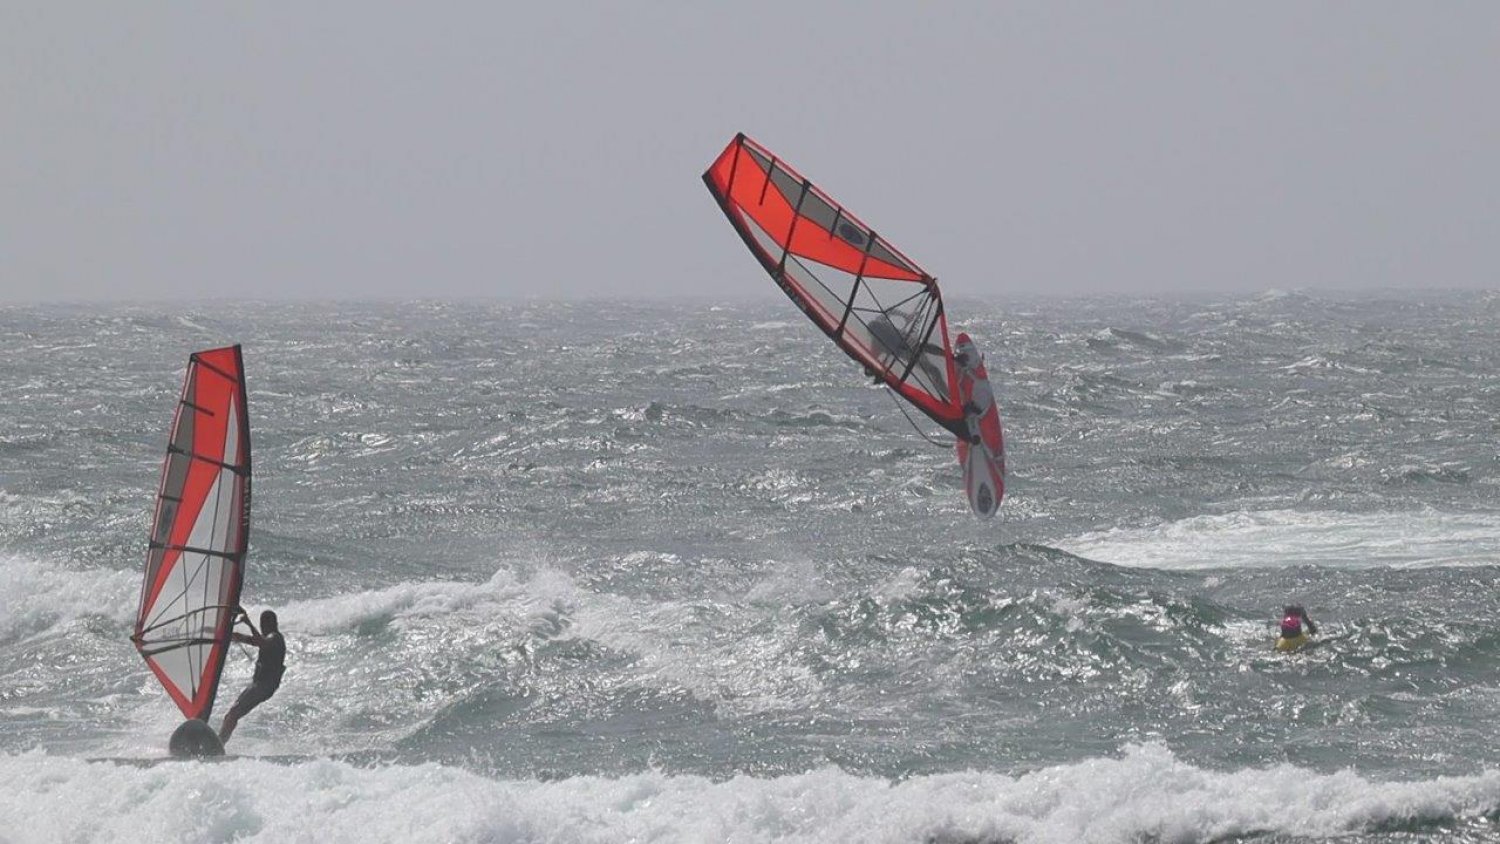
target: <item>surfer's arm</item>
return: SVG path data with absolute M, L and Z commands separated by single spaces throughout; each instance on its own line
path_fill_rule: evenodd
M 1303 608 L 1299 614 L 1301 620 L 1305 626 L 1307 634 L 1316 635 L 1318 632 L 1318 627 Z
M 263 638 L 250 619 L 248 612 L 242 607 L 238 607 L 236 613 L 237 617 L 250 631 L 250 636 L 238 633 L 232 633 L 232 638 L 236 641 L 251 644 L 259 647 L 263 641 Z

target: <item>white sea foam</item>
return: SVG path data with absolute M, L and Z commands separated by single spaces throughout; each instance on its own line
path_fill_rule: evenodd
M 372 623 L 402 629 L 433 627 L 447 632 L 449 647 L 461 647 L 459 637 L 478 647 L 492 648 L 497 626 L 547 638 L 587 640 L 633 658 L 630 681 L 668 689 L 685 689 L 701 700 L 741 712 L 812 705 L 822 688 L 804 663 L 787 656 L 797 645 L 789 630 L 761 625 L 762 614 L 738 605 L 710 599 L 683 602 L 634 599 L 579 587 L 568 575 L 545 568 L 523 579 L 503 568 L 484 583 L 441 581 L 401 584 L 383 589 L 289 603 L 278 610 L 284 628 L 299 635 L 331 635 L 356 631 Z M 827 596 L 810 580 L 811 564 L 776 574 L 755 589 L 751 600 L 796 589 L 803 601 Z M 721 635 L 726 628 L 737 632 L 733 637 Z M 483 634 L 452 633 L 467 629 Z
M 1154 526 L 1090 532 L 1056 544 L 1062 549 L 1087 558 L 1120 565 L 1168 569 L 1283 567 L 1301 565 L 1353 568 L 1382 566 L 1413 567 L 1500 565 L 1500 513 L 1446 513 L 1430 510 L 1407 512 L 1358 514 L 1285 510 L 1265 510 L 1199 516 Z
M 484 583 L 445 581 L 403 583 L 383 589 L 287 603 L 279 612 L 286 624 L 289 620 L 300 633 L 323 634 L 352 630 L 368 622 L 408 623 L 423 618 L 461 618 L 469 616 L 524 618 L 552 613 L 559 602 L 569 600 L 576 595 L 576 588 L 566 576 L 553 572 L 542 572 L 529 581 L 520 581 L 509 569 L 501 569 Z
M 125 624 L 133 617 L 140 580 L 140 573 L 108 570 L 77 570 L 58 563 L 0 554 L 0 642 L 23 636 L 34 635 L 74 620 L 87 617 L 104 617 Z
M 651 772 L 617 778 L 578 777 L 552 782 L 501 780 L 434 764 L 364 768 L 321 759 L 287 766 L 246 759 L 217 763 L 168 763 L 149 768 L 31 754 L 0 756 L 0 838 L 21 842 L 142 840 L 165 841 L 360 841 L 614 842 L 619 841 L 835 842 L 996 841 L 1042 844 L 1215 840 L 1248 833 L 1327 837 L 1394 825 L 1469 822 L 1500 807 L 1500 772 L 1408 782 L 1376 782 L 1348 770 L 1325 775 L 1289 766 L 1220 772 L 1193 767 L 1158 745 L 1127 747 L 1121 756 L 1058 766 L 1015 777 L 985 771 L 918 776 L 899 782 L 850 774 L 833 768 L 774 778 L 738 776 L 726 781 Z
M 825 690 L 817 675 L 796 655 L 799 645 L 792 628 L 765 624 L 762 613 L 731 602 L 708 600 L 686 602 L 634 601 L 613 595 L 588 593 L 580 598 L 569 633 L 635 657 L 631 681 L 661 688 L 686 690 L 699 700 L 713 703 L 722 715 L 782 709 L 803 709 L 817 704 Z M 789 583 L 778 584 L 779 575 L 774 575 L 758 598 L 780 589 L 793 588 Z M 802 582 L 802 601 L 820 593 L 816 583 Z
M 793 605 L 801 603 L 826 601 L 832 599 L 835 593 L 828 582 L 819 574 L 817 566 L 811 559 L 803 558 L 791 562 L 773 564 L 766 577 L 753 585 L 745 596 L 745 600 L 752 604 Z

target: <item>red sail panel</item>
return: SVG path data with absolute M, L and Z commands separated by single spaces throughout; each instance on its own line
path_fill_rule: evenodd
M 237 345 L 192 354 L 172 425 L 157 498 L 133 642 L 185 717 L 207 719 L 212 709 L 243 580 L 250 515 L 250 444 L 241 348 Z
M 937 281 L 821 190 L 759 144 L 741 134 L 736 136 L 704 174 L 704 181 L 747 246 L 782 289 L 844 351 L 934 420 L 961 436 L 966 435 L 962 409 L 954 388 L 956 373 Z

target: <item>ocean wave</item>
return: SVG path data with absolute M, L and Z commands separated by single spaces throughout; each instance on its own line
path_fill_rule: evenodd
M 1395 831 L 1441 834 L 1488 823 L 1500 808 L 1500 771 L 1405 782 L 1372 781 L 1348 769 L 1328 775 L 1290 765 L 1218 771 L 1195 767 L 1159 744 L 1126 746 L 1120 754 L 1013 775 L 976 771 L 918 776 L 898 781 L 854 775 L 833 767 L 779 777 L 736 776 L 727 780 L 654 772 L 615 777 L 582 776 L 553 781 L 497 779 L 439 764 L 360 766 L 336 760 L 274 762 L 245 758 L 216 763 L 174 763 L 146 767 L 54 757 L 37 752 L 0 757 L 0 837 L 18 842 L 140 840 L 168 841 L 417 840 L 512 842 L 719 841 L 754 842 L 999 842 L 1055 844 L 1157 841 L 1188 842 L 1280 836 L 1322 838 Z
M 1161 338 L 1148 332 L 1110 327 L 1107 331 L 1106 337 L 1153 352 L 1171 351 L 1181 347 L 1178 343 Z
M 671 692 L 680 690 L 726 711 L 756 711 L 810 705 L 821 688 L 806 666 L 792 656 L 799 646 L 795 630 L 767 626 L 753 603 L 795 587 L 778 574 L 750 592 L 752 604 L 742 605 L 708 599 L 685 601 L 639 599 L 582 588 L 564 573 L 544 569 L 524 579 L 504 568 L 482 583 L 443 581 L 400 584 L 383 589 L 291 603 L 277 610 L 288 635 L 376 637 L 391 631 L 395 639 L 363 645 L 383 667 L 402 665 L 451 685 L 462 675 L 464 684 L 501 682 L 504 666 L 490 665 L 502 655 L 518 655 L 537 671 L 562 670 L 558 663 L 572 660 L 577 650 L 537 653 L 549 643 L 573 643 L 591 655 L 588 677 L 603 688 L 620 684 Z M 349 682 L 319 669 L 309 669 L 328 708 L 344 708 L 344 688 L 324 681 Z M 351 658 L 344 646 L 329 642 L 312 645 L 307 659 L 317 662 Z M 567 683 L 555 678 L 538 682 Z
M 1148 527 L 1118 528 L 1082 534 L 1056 544 L 1081 556 L 1118 565 L 1165 569 L 1266 568 L 1305 565 L 1350 568 L 1389 566 L 1414 568 L 1500 564 L 1500 513 L 1452 513 L 1427 509 L 1413 512 L 1369 513 L 1281 510 L 1243 511 L 1212 515 L 1201 515 Z
M 1406 464 L 1385 470 L 1380 474 L 1384 482 L 1391 485 L 1433 483 L 1465 484 L 1471 481 L 1472 471 L 1468 466 L 1457 463 L 1445 464 L 1426 464 L 1422 465 Z
M 576 589 L 566 576 L 553 572 L 547 572 L 528 582 L 521 581 L 509 569 L 500 569 L 487 581 L 480 583 L 449 581 L 407 582 L 382 589 L 287 603 L 279 612 L 285 624 L 292 623 L 298 632 L 316 635 L 345 632 L 368 632 L 391 624 L 412 623 L 421 619 L 437 619 L 456 625 L 474 616 L 492 619 L 501 616 L 545 626 L 555 626 L 559 604 L 576 596 Z
M 0 642 L 41 633 L 79 619 L 101 617 L 126 625 L 133 619 L 140 579 L 139 573 L 107 570 L 77 570 L 56 563 L 0 554 Z

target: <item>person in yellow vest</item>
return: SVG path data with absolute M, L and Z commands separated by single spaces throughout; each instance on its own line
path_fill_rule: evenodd
M 1318 628 L 1301 605 L 1287 605 L 1284 610 L 1278 638 L 1275 645 L 1276 650 L 1288 652 L 1297 650 L 1307 644 L 1312 636 L 1318 633 Z

